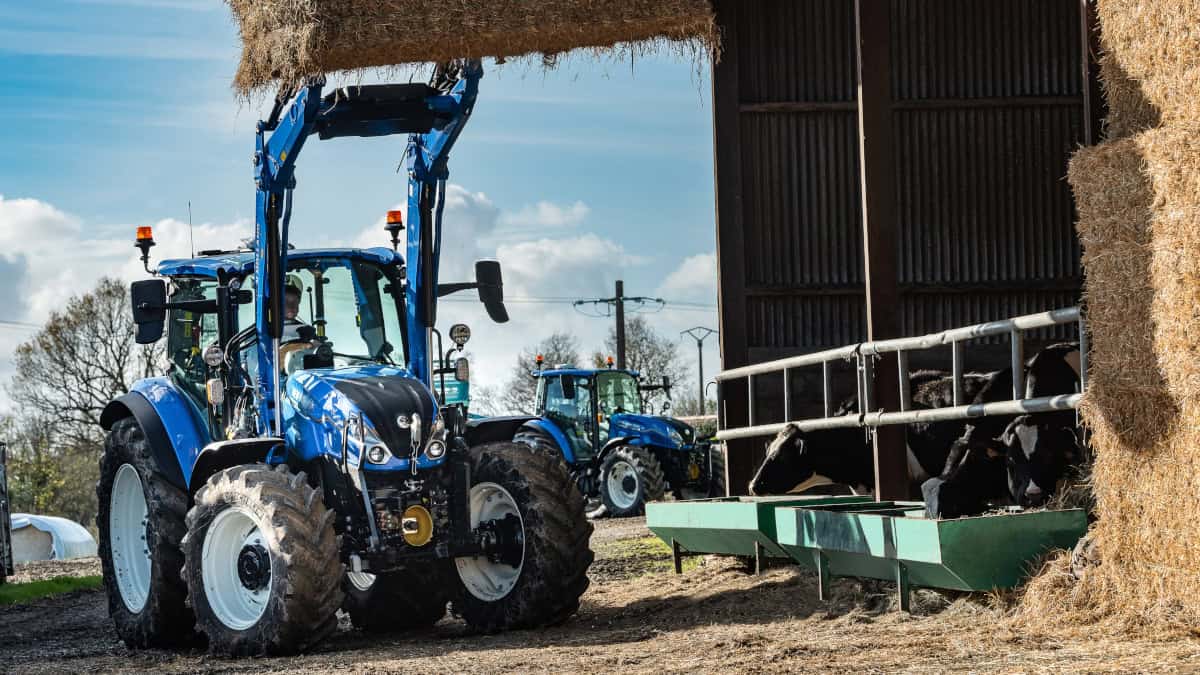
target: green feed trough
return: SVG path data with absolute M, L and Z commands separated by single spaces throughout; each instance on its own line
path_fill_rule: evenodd
M 981 591 L 1013 587 L 1029 574 L 1029 566 L 1048 550 L 1072 547 L 1087 529 L 1086 514 L 1081 510 L 1015 512 L 949 520 L 926 519 L 921 502 L 875 502 L 866 497 L 792 498 L 787 497 L 741 498 L 650 504 L 647 508 L 647 527 L 674 548 L 678 569 L 679 555 L 712 554 L 786 556 L 819 573 L 821 596 L 826 596 L 830 576 L 850 576 L 897 581 L 902 608 L 907 609 L 909 585 L 969 591 Z

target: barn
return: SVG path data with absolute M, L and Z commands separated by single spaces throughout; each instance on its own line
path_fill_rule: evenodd
M 864 341 L 921 334 L 1078 304 L 1082 280 L 1075 208 L 1065 174 L 1073 151 L 1100 139 L 1104 109 L 1098 78 L 1095 3 L 1084 0 L 716 0 L 723 52 L 713 74 L 719 279 L 723 365 L 727 369 Z M 741 494 L 762 456 L 762 441 L 739 441 L 729 445 L 729 486 Z M 789 384 L 792 418 L 820 415 L 821 378 L 793 371 Z M 782 420 L 783 378 L 757 378 L 755 396 L 759 420 Z M 748 418 L 745 383 L 731 383 L 723 398 L 724 427 L 744 426 Z M 970 351 L 970 368 L 987 369 L 1007 366 L 1008 348 L 1002 339 Z M 914 354 L 914 366 L 949 367 L 949 351 Z M 1034 339 L 1072 339 L 1072 327 L 1063 326 L 1037 334 Z M 854 377 L 841 377 L 834 384 L 853 388 Z

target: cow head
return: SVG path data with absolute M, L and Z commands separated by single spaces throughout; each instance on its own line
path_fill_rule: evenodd
M 932 518 L 954 518 L 981 514 L 991 506 L 999 502 L 1007 501 L 1007 491 L 1005 467 L 1005 448 L 997 441 L 968 433 L 954 442 L 943 475 L 924 481 L 921 488 L 928 516 Z
M 1057 343 L 1044 348 L 1026 362 L 1026 397 L 1031 398 L 1068 394 L 1076 391 L 1080 378 L 1080 364 L 1079 343 Z
M 805 441 L 803 432 L 794 425 L 788 424 L 772 441 L 768 447 L 766 457 L 749 485 L 750 494 L 759 496 L 786 493 L 800 483 L 813 475 L 813 469 L 804 456 Z
M 1078 440 L 1075 428 L 1052 418 L 1040 420 L 1035 416 L 1020 416 L 1010 424 L 1001 439 L 1007 449 L 1007 457 L 1009 489 L 1013 499 L 1022 506 L 1031 507 L 1043 505 L 1053 493 L 1068 467 L 1076 462 L 1079 456 Z

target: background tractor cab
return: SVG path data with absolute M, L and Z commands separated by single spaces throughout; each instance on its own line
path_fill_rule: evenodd
M 717 447 L 707 441 L 697 439 L 695 429 L 682 421 L 650 413 L 650 395 L 657 391 L 670 392 L 669 379 L 654 385 L 641 384 L 638 371 L 612 369 L 581 369 L 563 366 L 552 369 L 539 369 L 532 374 L 537 378 L 536 417 L 527 421 L 516 439 L 563 457 L 584 495 L 595 502 L 592 515 L 628 516 L 642 513 L 646 502 L 660 499 L 668 488 L 680 499 L 687 493 L 700 492 L 707 496 L 724 495 L 724 460 Z M 662 404 L 663 413 L 669 408 L 669 403 Z
M 352 86 L 325 93 L 320 78 L 281 91 L 267 120 L 258 123 L 253 165 L 257 204 L 255 236 L 249 248 L 148 265 L 153 232 L 139 227 L 137 242 L 146 270 L 155 276 L 130 287 L 139 344 L 166 339 L 171 368 L 165 377 L 143 379 L 103 410 L 100 422 L 108 434 L 98 482 L 100 550 L 110 613 L 118 635 L 132 648 L 190 644 L 198 628 L 212 652 L 234 655 L 280 654 L 307 649 L 335 629 L 340 608 L 364 631 L 399 631 L 431 625 L 445 615 L 448 603 L 472 627 L 483 632 L 557 624 L 577 609 L 592 558 L 582 500 L 562 464 L 513 441 L 509 422 L 479 419 L 468 427 L 465 408 L 447 403 L 445 380 L 467 380 L 469 367 L 458 355 L 471 335 L 465 325 L 452 326 L 448 351 L 437 328 L 437 300 L 452 293 L 474 289 L 493 321 L 507 322 L 499 262 L 478 260 L 473 282 L 442 283 L 438 277 L 449 153 L 473 110 L 483 69 L 476 60 L 439 65 L 430 83 Z M 294 250 L 288 243 L 296 162 L 307 140 L 406 134 L 406 212 L 389 212 L 385 226 L 393 248 Z

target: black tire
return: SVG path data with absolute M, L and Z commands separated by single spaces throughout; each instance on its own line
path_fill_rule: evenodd
M 181 543 L 186 531 L 185 522 L 188 500 L 187 494 L 164 477 L 141 426 L 131 417 L 117 421 L 112 427 L 99 462 L 100 476 L 97 484 L 99 548 L 109 612 L 118 636 L 131 648 L 175 647 L 193 644 L 198 637 L 194 630 L 194 615 L 186 603 L 187 589 L 181 576 L 184 560 Z M 111 523 L 112 492 L 118 471 L 126 464 L 135 469 L 141 482 L 147 510 L 144 536 L 150 560 L 149 593 L 140 610 L 132 611 L 122 598 L 113 559 Z
M 340 540 L 333 527 L 335 512 L 324 505 L 320 492 L 307 484 L 304 472 L 292 474 L 284 464 L 274 468 L 264 464 L 236 466 L 216 473 L 195 495 L 195 504 L 187 516 L 188 531 L 183 541 L 186 562 L 184 573 L 199 629 L 208 636 L 210 652 L 234 656 L 294 654 L 315 644 L 337 629 L 336 613 L 344 598 L 341 585 L 345 570 L 340 558 Z M 215 613 L 207 595 L 201 564 L 205 542 L 215 518 L 235 507 L 253 519 L 261 536 L 260 548 L 269 554 L 269 589 L 262 614 L 247 628 L 236 630 L 226 625 Z
M 577 611 L 581 597 L 589 585 L 587 571 L 594 558 L 589 542 L 593 527 L 584 515 L 583 499 L 561 463 L 544 454 L 530 451 L 523 445 L 511 442 L 488 443 L 472 448 L 472 484 L 493 483 L 507 491 L 516 505 L 523 524 L 524 542 L 521 573 L 512 589 L 502 599 L 486 600 L 476 596 L 462 580 L 461 572 L 455 574 L 458 590 L 451 606 L 453 613 L 466 621 L 475 631 L 488 632 L 555 625 L 564 621 Z
M 665 480 L 663 470 L 658 460 L 649 449 L 630 446 L 622 446 L 612 451 L 605 459 L 601 468 L 599 483 L 600 496 L 608 514 L 613 517 L 628 517 L 640 515 L 644 513 L 646 503 L 662 499 L 665 492 Z M 627 484 L 629 480 L 636 479 L 636 484 L 626 488 L 628 494 L 634 495 L 631 500 L 622 499 L 616 502 L 609 489 L 609 479 L 612 471 L 622 463 L 633 468 L 634 472 L 626 478 L 623 484 Z
M 354 627 L 369 633 L 386 633 L 432 626 L 446 615 L 452 579 L 444 562 L 414 564 L 402 570 L 379 574 L 370 588 L 362 589 L 352 583 L 348 575 L 344 583 L 345 598 L 342 608 L 349 616 Z
M 714 443 L 709 449 L 711 472 L 709 483 L 711 488 L 709 496 L 714 497 L 724 497 L 726 493 L 725 470 L 726 463 L 723 448 L 721 444 Z

